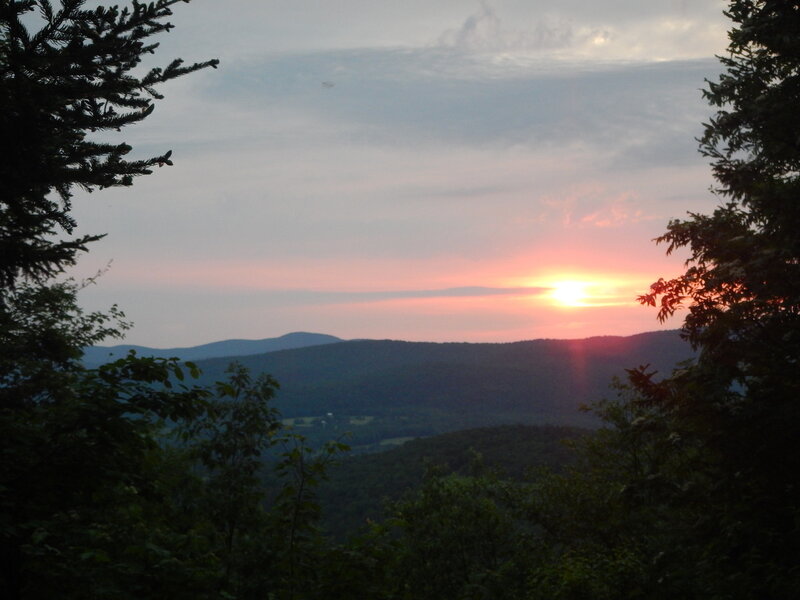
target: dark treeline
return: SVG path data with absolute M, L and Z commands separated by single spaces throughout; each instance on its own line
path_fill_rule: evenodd
M 141 58 L 157 48 L 151 37 L 170 30 L 166 19 L 178 0 L 85 9 L 81 0 L 3 0 L 0 4 L 0 125 L 4 145 L 15 144 L 0 165 L 0 506 L 0 593 L 3 598 L 475 599 L 792 598 L 800 587 L 797 432 L 800 424 L 800 221 L 799 4 L 766 0 L 730 0 L 727 13 L 733 24 L 722 77 L 706 86 L 705 96 L 716 109 L 699 144 L 711 162 L 721 203 L 714 213 L 671 222 L 660 242 L 690 251 L 684 275 L 655 283 L 641 302 L 658 307 L 661 319 L 686 306 L 683 334 L 699 354 L 662 380 L 646 367 L 630 368 L 608 396 L 588 407 L 605 425 L 589 435 L 570 432 L 572 456 L 564 461 L 543 429 L 529 437 L 548 441 L 499 471 L 485 458 L 503 444 L 490 430 L 411 445 L 438 444 L 450 468 L 429 468 L 388 504 L 383 514 L 336 540 L 324 535 L 321 509 L 326 476 L 349 477 L 332 466 L 347 448 L 338 441 L 314 448 L 284 426 L 273 402 L 276 381 L 234 364 L 211 385 L 197 385 L 197 366 L 161 358 L 126 357 L 91 370 L 82 364 L 82 348 L 122 335 L 128 325 L 119 309 L 86 314 L 76 301 L 81 284 L 57 279 L 99 235 L 72 236 L 71 193 L 125 184 L 170 161 L 170 152 L 144 160 L 127 160 L 131 147 L 93 141 L 90 132 L 117 130 L 148 117 L 164 83 L 217 62 L 142 68 Z M 278 455 L 267 468 L 264 455 Z
M 318 497 L 322 512 L 320 525 L 323 532 L 341 541 L 364 527 L 365 523 L 383 520 L 392 514 L 394 502 L 413 495 L 427 477 L 454 473 L 463 476 L 492 473 L 506 480 L 518 482 L 533 480 L 545 469 L 560 473 L 575 461 L 575 454 L 572 448 L 576 439 L 589 434 L 588 430 L 566 427 L 544 426 L 506 425 L 465 430 L 409 441 L 396 448 L 376 453 L 341 457 L 329 469 L 327 479 L 319 485 Z

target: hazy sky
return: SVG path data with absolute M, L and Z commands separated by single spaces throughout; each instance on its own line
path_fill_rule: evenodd
M 151 119 L 120 134 L 141 157 L 173 149 L 175 165 L 138 180 L 133 188 L 76 196 L 75 213 L 81 232 L 108 233 L 82 260 L 75 276 L 86 276 L 113 261 L 107 273 L 82 293 L 87 309 L 118 303 L 135 324 L 126 341 L 154 346 L 182 346 L 229 338 L 264 338 L 302 329 L 352 338 L 387 338 L 436 341 L 495 341 L 633 333 L 660 328 L 653 310 L 639 307 L 633 299 L 655 279 L 680 273 L 682 257 L 668 257 L 652 241 L 671 219 L 714 207 L 709 169 L 694 142 L 711 111 L 700 96 L 704 79 L 721 71 L 713 55 L 725 51 L 727 23 L 719 0 L 245 0 L 196 0 L 176 7 L 173 32 L 163 38 L 156 60 L 160 65 L 179 55 L 189 61 L 219 57 L 221 66 L 171 83 Z M 579 306 L 560 306 L 552 296 L 557 281 L 589 282 Z

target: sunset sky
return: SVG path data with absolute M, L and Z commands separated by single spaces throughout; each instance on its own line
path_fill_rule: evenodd
M 166 97 L 148 120 L 119 134 L 142 157 L 173 149 L 175 165 L 138 180 L 133 187 L 76 195 L 74 205 L 80 233 L 109 233 L 81 261 L 74 275 L 83 278 L 113 262 L 105 274 L 81 293 L 86 309 L 103 309 L 116 302 L 135 323 L 125 342 L 162 347 L 187 346 L 223 339 L 275 337 L 291 331 L 313 331 L 342 337 L 472 342 L 619 335 L 680 326 L 680 318 L 660 326 L 653 311 L 634 302 L 654 279 L 679 274 L 684 256 L 667 257 L 652 241 L 671 219 L 714 208 L 710 171 L 695 142 L 711 112 L 699 90 L 721 70 L 713 55 L 725 52 L 727 23 L 719 0 L 227 0 L 197 0 L 176 6 L 174 31 L 162 38 L 155 65 L 179 56 L 189 61 L 220 58 L 221 66 L 163 86 Z

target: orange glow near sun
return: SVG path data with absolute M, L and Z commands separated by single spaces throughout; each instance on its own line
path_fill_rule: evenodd
M 541 308 L 564 309 L 572 311 L 576 309 L 598 309 L 627 306 L 631 307 L 636 305 L 635 300 L 636 295 L 644 284 L 636 278 L 613 274 L 561 271 L 551 271 L 534 278 L 530 277 L 517 279 L 510 281 L 544 289 L 537 299 L 532 298 Z
M 587 306 L 586 301 L 590 298 L 589 289 L 591 284 L 583 281 L 567 280 L 562 281 L 557 281 L 552 283 L 552 290 L 549 295 L 552 300 L 558 305 L 566 307 L 574 307 Z

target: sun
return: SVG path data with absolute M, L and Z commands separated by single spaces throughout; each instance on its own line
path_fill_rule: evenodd
M 587 289 L 590 285 L 585 282 L 569 280 L 557 281 L 552 284 L 552 290 L 549 295 L 557 305 L 568 307 L 575 307 L 586 306 L 586 301 L 588 297 Z

